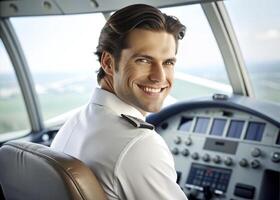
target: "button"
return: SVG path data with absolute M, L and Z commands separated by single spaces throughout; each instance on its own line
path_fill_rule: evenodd
M 280 152 L 273 152 L 272 155 L 272 159 L 271 157 L 272 162 L 278 163 L 279 161 L 280 163 Z
M 163 130 L 167 129 L 168 127 L 168 122 L 167 124 L 166 122 L 162 124 L 161 127 Z
M 192 143 L 192 139 L 191 138 L 187 138 L 185 142 L 185 145 L 190 146 Z
M 193 158 L 191 159 L 198 160 L 199 158 L 199 154 L 197 152 L 193 152 L 195 153 L 192 153 L 191 157 Z
M 221 161 L 221 157 L 218 155 L 217 155 L 212 158 L 212 159 L 214 163 L 219 164 Z
M 175 144 L 180 144 L 182 140 L 181 141 L 181 137 L 177 136 L 174 140 Z
M 257 160 L 255 159 L 250 162 L 252 163 L 250 163 L 252 168 L 256 169 L 260 167 L 261 165 L 261 163 Z
M 210 155 L 206 153 L 207 154 L 204 154 L 202 158 L 204 160 L 202 161 L 209 162 L 210 160 Z
M 254 198 L 255 188 L 254 186 L 248 185 L 242 183 L 238 183 L 235 185 L 234 194 L 235 196 L 242 197 L 248 199 L 252 199 Z
M 233 165 L 233 161 L 232 158 L 228 157 L 226 157 L 225 161 L 224 159 L 224 164 L 228 166 L 229 166 Z
M 257 157 L 261 156 L 261 150 L 258 148 L 253 148 L 252 152 L 251 150 L 251 154 L 253 157 Z
M 189 151 L 186 147 L 181 153 L 183 156 L 187 157 L 189 155 Z
M 249 164 L 247 160 L 247 159 L 244 158 L 239 161 L 239 165 L 242 167 L 247 167 Z
M 172 154 L 177 155 L 179 154 L 179 149 L 176 147 L 175 147 L 171 150 Z

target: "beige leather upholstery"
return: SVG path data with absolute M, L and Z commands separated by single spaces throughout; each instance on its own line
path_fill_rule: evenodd
M 6 199 L 11 199 L 15 200 L 19 199 L 38 200 L 64 200 L 68 199 L 79 200 L 102 200 L 106 199 L 105 195 L 94 174 L 81 161 L 63 153 L 56 152 L 48 147 L 38 144 L 27 142 L 7 142 L 0 149 L 0 182 Z

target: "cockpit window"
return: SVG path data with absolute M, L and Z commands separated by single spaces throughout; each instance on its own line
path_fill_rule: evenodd
M 242 53 L 243 54 L 256 97 L 262 99 L 273 101 L 279 104 L 280 100 L 280 58 L 279 54 L 280 50 L 280 11 L 279 13 L 280 4 L 280 0 L 270 0 L 269 3 L 265 0 L 260 0 L 256 1 L 250 0 L 245 1 L 241 0 L 224 1 L 228 11 L 240 45 Z M 249 7 L 250 12 L 247 11 Z
M 36 89 L 40 102 L 44 120 L 47 125 L 52 125 L 60 121 L 64 123 L 65 117 L 70 115 L 61 115 L 65 113 L 70 112 L 86 103 L 91 95 L 93 89 L 97 83 L 95 71 L 99 68 L 99 64 L 97 58 L 94 54 L 97 44 L 100 31 L 105 22 L 104 16 L 100 13 L 95 14 L 56 16 L 32 17 L 11 18 L 11 22 L 14 27 L 23 49 L 34 80 Z
M 181 6 L 161 9 L 164 13 L 178 17 L 180 20 L 187 28 L 186 34 L 182 41 L 179 41 L 179 47 L 175 69 L 175 83 L 172 91 L 171 96 L 178 100 L 187 99 L 200 96 L 210 95 L 214 93 L 219 93 L 228 94 L 232 93 L 232 87 L 230 86 L 228 77 L 226 73 L 224 63 L 220 52 L 210 27 L 200 5 L 192 5 L 190 6 Z
M 22 136 L 30 132 L 30 124 L 28 118 L 27 111 L 24 103 L 22 94 L 9 56 L 1 39 L 0 40 L 0 141 L 2 141 Z

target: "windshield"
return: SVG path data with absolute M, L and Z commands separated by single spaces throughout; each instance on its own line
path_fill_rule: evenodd
M 56 123 L 62 119 L 75 109 L 83 105 L 88 101 L 93 89 L 96 85 L 96 76 L 95 71 L 100 67 L 94 54 L 101 28 L 105 23 L 105 17 L 100 13 L 94 14 L 55 16 L 33 17 L 27 17 L 11 18 L 11 22 L 17 34 L 23 49 L 35 83 L 35 87 L 39 98 L 44 120 L 46 125 Z M 184 39 L 180 41 L 175 72 L 175 79 L 173 89 L 165 105 L 172 103 L 175 101 L 188 99 L 201 96 L 211 95 L 214 93 L 231 93 L 232 91 L 225 69 L 221 54 L 217 45 L 210 27 L 200 5 L 193 5 L 189 6 L 180 6 L 161 9 L 164 13 L 178 17 L 187 28 L 187 32 Z
M 279 103 L 280 101 L 280 53 L 280 11 L 279 13 L 280 4 L 280 0 L 270 0 L 269 3 L 265 0 L 258 0 L 257 3 L 253 0 L 234 0 L 224 2 L 231 18 L 233 26 L 236 32 L 237 37 L 249 74 L 255 94 L 257 99 L 263 99 Z M 250 12 L 248 12 L 248 8 L 250 8 Z
M 187 28 L 185 36 L 182 41 L 179 41 L 179 46 L 175 74 L 175 81 L 173 89 L 171 92 L 171 96 L 178 100 L 183 100 L 201 96 L 211 95 L 215 93 L 219 93 L 228 94 L 232 93 L 232 87 L 230 86 L 228 77 L 226 73 L 224 63 L 220 52 L 210 27 L 200 5 L 192 5 L 190 6 L 183 6 L 161 9 L 165 14 L 176 16 Z
M 55 16 L 31 17 L 11 18 L 11 20 L 19 39 L 23 49 L 33 77 L 35 84 L 36 91 L 38 95 L 44 119 L 46 125 L 56 123 L 60 121 L 60 119 L 64 120 L 63 114 L 67 115 L 87 102 L 92 92 L 93 88 L 97 86 L 95 71 L 100 67 L 94 54 L 97 44 L 100 31 L 105 22 L 104 16 L 99 12 L 94 14 Z

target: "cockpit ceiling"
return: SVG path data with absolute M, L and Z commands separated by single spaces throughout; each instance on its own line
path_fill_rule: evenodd
M 103 0 L 50 0 L 0 0 L 0 17 L 2 18 L 6 17 L 27 16 L 33 16 L 52 15 L 56 15 L 75 14 L 82 13 L 105 12 L 109 12 L 123 7 L 130 4 L 140 3 L 149 4 L 158 7 L 162 7 L 182 5 L 218 1 L 218 0 L 164 0 L 159 1 L 139 0 L 118 0 L 120 1 Z

